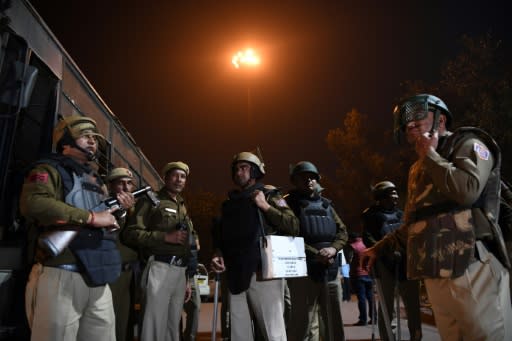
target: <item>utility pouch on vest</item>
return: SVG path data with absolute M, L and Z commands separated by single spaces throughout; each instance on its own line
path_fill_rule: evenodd
M 474 256 L 475 240 L 471 210 L 467 209 L 459 212 L 443 213 L 438 214 L 411 224 L 409 228 L 407 247 L 408 248 L 407 265 L 407 277 L 410 279 L 433 278 L 455 278 L 462 275 L 472 261 Z

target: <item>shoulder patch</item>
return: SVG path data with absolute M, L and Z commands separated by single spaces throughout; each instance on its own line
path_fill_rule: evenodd
M 28 179 L 28 182 L 31 183 L 39 183 L 44 184 L 48 183 L 48 173 L 46 172 L 38 172 L 31 174 Z
M 288 205 L 285 199 L 283 198 L 279 198 L 276 202 L 277 206 L 285 208 L 286 207 L 288 207 Z
M 477 155 L 477 156 L 483 160 L 489 160 L 490 152 L 485 145 L 482 144 L 477 142 L 474 142 L 473 149 Z

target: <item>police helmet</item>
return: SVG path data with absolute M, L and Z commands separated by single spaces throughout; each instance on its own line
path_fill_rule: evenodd
M 312 163 L 308 161 L 301 161 L 296 164 L 295 165 L 290 167 L 290 176 L 291 180 L 296 174 L 303 173 L 307 172 L 315 174 L 317 182 L 321 178 L 318 170 L 316 166 Z
M 374 197 L 375 200 L 379 200 L 384 197 L 387 192 L 391 190 L 396 190 L 396 186 L 390 181 L 381 181 L 373 186 L 372 189 L 372 193 Z
M 234 177 L 234 166 L 239 162 L 247 162 L 251 164 L 251 178 L 260 179 L 265 175 L 264 163 L 260 161 L 260 159 L 254 154 L 250 152 L 241 152 L 234 155 L 231 165 L 232 171 L 232 177 Z
M 448 128 L 451 124 L 453 117 L 446 104 L 439 98 L 433 95 L 427 94 L 419 94 L 408 98 L 394 108 L 393 112 L 394 122 L 394 135 L 396 140 L 400 141 L 400 136 L 403 132 L 407 123 L 411 121 L 424 119 L 430 110 L 436 114 L 444 114 L 446 117 L 446 125 Z
M 105 137 L 98 132 L 96 121 L 91 118 L 79 115 L 71 115 L 60 120 L 55 127 L 53 131 L 53 139 L 54 147 L 59 153 L 62 149 L 62 146 L 67 145 L 75 145 L 75 140 L 85 135 L 93 135 L 100 138 L 104 141 Z

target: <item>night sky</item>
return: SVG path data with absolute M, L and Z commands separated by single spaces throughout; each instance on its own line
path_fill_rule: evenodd
M 456 55 L 460 49 L 459 40 L 462 34 L 476 35 L 488 32 L 510 44 L 512 29 L 504 1 L 430 1 L 426 2 L 406 1 L 278 1 L 271 2 L 249 1 L 85 1 L 35 0 L 31 2 L 98 92 L 129 131 L 158 171 L 167 161 L 182 160 L 191 166 L 190 187 L 222 193 L 231 187 L 230 164 L 233 154 L 260 146 L 268 172 L 265 183 L 288 187 L 288 164 L 307 159 L 317 164 L 323 174 L 333 178 L 337 162 L 327 148 L 325 140 L 328 130 L 341 126 L 345 114 L 354 108 L 370 117 L 373 124 L 391 130 L 391 110 L 401 94 L 400 83 L 406 80 L 438 81 L 441 66 Z M 263 62 L 257 70 L 234 70 L 230 59 L 237 50 L 251 46 L 259 52 Z M 248 88 L 251 94 L 248 111 Z

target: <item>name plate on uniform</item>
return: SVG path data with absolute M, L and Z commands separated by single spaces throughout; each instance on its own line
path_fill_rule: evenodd
M 304 240 L 302 237 L 294 237 L 284 236 L 268 235 L 261 238 L 260 242 L 260 246 L 262 262 L 262 277 L 265 279 L 307 277 L 307 270 Z M 266 248 L 265 245 L 264 240 L 266 240 Z

